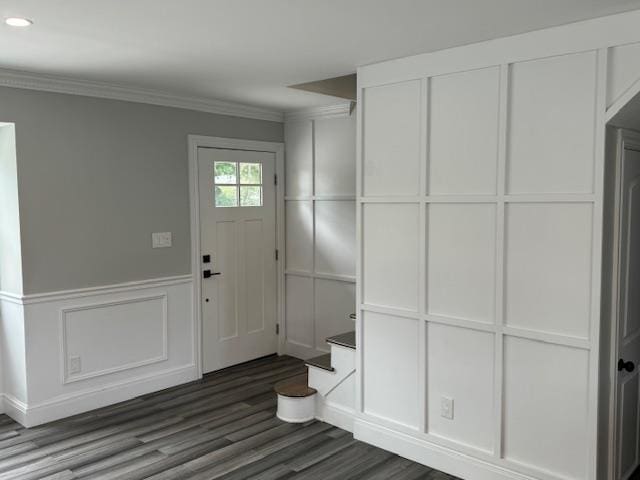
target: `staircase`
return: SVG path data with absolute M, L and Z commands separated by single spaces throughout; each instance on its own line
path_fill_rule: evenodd
M 315 418 L 349 431 L 353 431 L 353 417 L 355 406 L 355 374 L 356 352 L 355 332 L 354 331 L 327 338 L 327 342 L 330 347 L 330 353 L 307 360 L 308 374 L 308 386 L 316 390 L 315 403 Z
M 330 337 L 326 339 L 330 349 L 330 353 L 306 360 L 308 374 L 295 380 L 277 384 L 274 388 L 278 394 L 278 417 L 285 421 L 296 422 L 302 422 L 315 418 L 349 431 L 353 431 L 353 418 L 355 403 L 355 366 L 356 354 L 355 331 Z

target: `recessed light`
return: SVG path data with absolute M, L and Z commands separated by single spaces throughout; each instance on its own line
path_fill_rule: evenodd
M 9 18 L 5 18 L 5 23 L 10 26 L 15 27 L 27 27 L 32 25 L 33 21 L 25 18 L 17 17 L 7 17 Z

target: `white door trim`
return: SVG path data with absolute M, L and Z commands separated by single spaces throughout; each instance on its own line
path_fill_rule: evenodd
M 620 248 L 622 221 L 622 167 L 625 149 L 640 150 L 640 133 L 625 129 L 618 129 L 616 133 L 615 142 L 614 172 L 615 180 L 613 204 L 614 215 L 613 220 L 613 229 L 612 246 L 613 250 L 611 272 L 610 324 L 609 376 L 610 382 L 608 418 L 609 429 L 607 441 L 608 445 L 607 455 L 608 459 L 608 478 L 615 479 L 618 475 L 618 467 L 617 462 L 620 445 L 618 445 L 618 426 L 617 417 L 618 413 L 617 382 L 617 363 L 619 356 L 619 345 L 618 339 L 620 287 L 619 282 L 621 253 Z
M 256 151 L 274 153 L 276 161 L 275 170 L 278 179 L 276 187 L 276 248 L 279 252 L 279 260 L 277 264 L 277 322 L 280 327 L 278 337 L 278 354 L 283 353 L 284 327 L 284 280 L 285 234 L 284 199 L 284 143 L 276 142 L 268 142 L 207 136 L 189 135 L 188 140 L 189 181 L 190 201 L 191 261 L 193 284 L 193 296 L 192 303 L 196 326 L 193 341 L 194 360 L 199 378 L 203 376 L 202 341 L 202 324 L 201 289 L 202 285 L 201 268 L 201 261 L 199 195 L 198 178 L 199 173 L 198 160 L 198 147 L 214 148 Z

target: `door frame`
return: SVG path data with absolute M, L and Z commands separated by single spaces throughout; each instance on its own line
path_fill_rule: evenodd
M 192 305 L 194 321 L 193 342 L 194 362 L 199 379 L 203 376 L 202 313 L 201 295 L 202 296 L 201 258 L 199 192 L 198 179 L 199 174 L 198 157 L 198 148 L 212 148 L 266 152 L 275 154 L 275 170 L 277 178 L 276 193 L 276 248 L 279 253 L 279 259 L 276 263 L 277 275 L 277 291 L 276 295 L 277 313 L 276 322 L 280 326 L 278 334 L 278 354 L 282 354 L 284 347 L 284 262 L 285 255 L 284 178 L 284 143 L 195 135 L 188 135 L 189 190 L 190 194 L 191 267 L 193 283 L 192 298 Z
M 622 170 L 625 152 L 627 148 L 640 151 L 640 132 L 614 126 L 616 129 L 609 156 L 612 162 L 610 204 L 608 211 L 612 213 L 610 233 L 612 250 L 610 258 L 608 304 L 608 311 L 604 318 L 608 316 L 610 324 L 609 329 L 608 381 L 609 387 L 607 420 L 609 425 L 607 439 L 608 446 L 607 457 L 608 462 L 607 475 L 609 479 L 613 480 L 619 475 L 618 468 L 618 461 L 620 452 L 618 422 L 618 378 L 617 363 L 619 356 L 618 330 L 620 319 L 620 273 L 623 266 L 621 262 L 622 218 Z

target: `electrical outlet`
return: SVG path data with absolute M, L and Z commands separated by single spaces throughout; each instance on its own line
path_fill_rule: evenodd
M 172 246 L 172 232 L 156 232 L 152 234 L 152 248 L 166 248 Z
M 81 358 L 78 356 L 73 356 L 69 357 L 68 369 L 70 374 L 76 374 L 81 372 Z
M 441 399 L 441 416 L 446 419 L 453 420 L 454 416 L 454 400 L 451 398 L 442 396 Z

